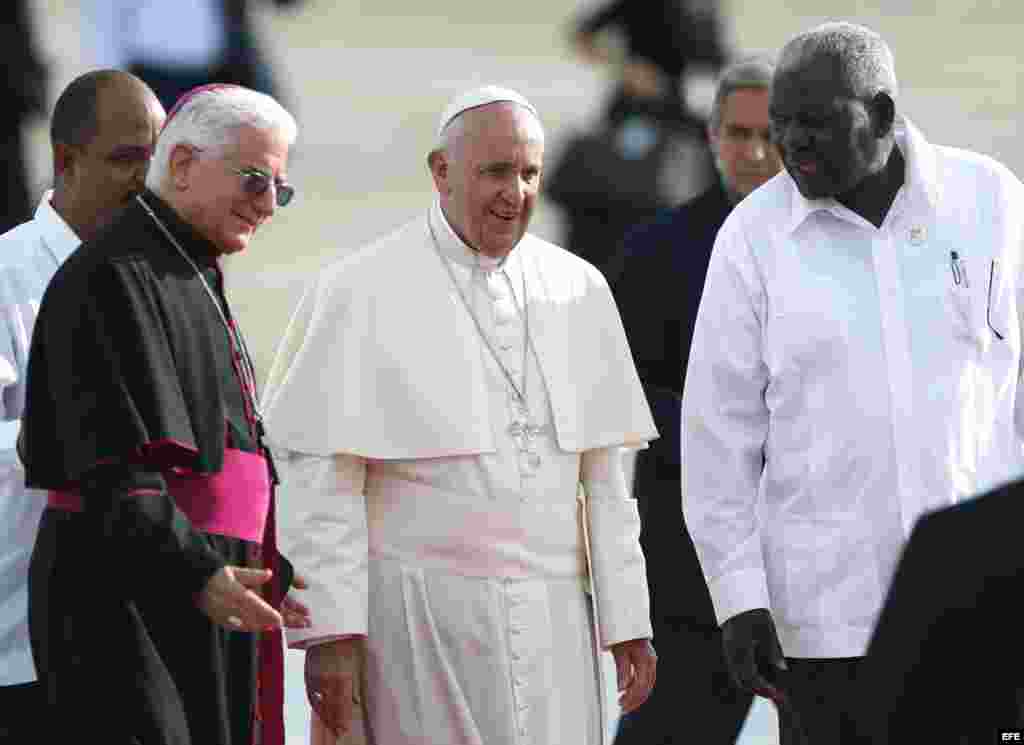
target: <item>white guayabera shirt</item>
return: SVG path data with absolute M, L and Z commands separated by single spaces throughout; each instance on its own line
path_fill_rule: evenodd
M 772 610 L 785 654 L 796 657 L 862 656 L 903 544 L 917 518 L 926 510 L 949 505 L 1022 472 L 1021 343 L 1021 252 L 1024 233 L 1024 187 L 1007 169 L 985 156 L 929 144 L 907 120 L 898 121 L 896 141 L 906 159 L 906 179 L 880 229 L 833 200 L 806 200 L 785 171 L 752 194 L 733 211 L 717 237 L 697 320 L 686 379 L 682 418 L 684 471 L 683 506 L 720 621 L 758 606 Z
M 39 204 L 33 219 L 0 236 L 0 392 L 0 550 L 0 686 L 29 682 L 35 679 L 27 628 L 27 570 L 39 519 L 45 505 L 45 495 L 24 488 L 24 472 L 16 454 L 16 443 L 25 397 L 26 368 L 33 325 L 46 286 L 59 266 L 80 243 L 76 235 L 50 205 L 51 192 L 47 192 Z

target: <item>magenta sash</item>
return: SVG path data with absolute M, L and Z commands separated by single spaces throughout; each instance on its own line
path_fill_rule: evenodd
M 179 509 L 188 517 L 193 526 L 204 532 L 224 535 L 258 543 L 262 542 L 270 504 L 271 493 L 267 463 L 260 454 L 225 448 L 222 471 L 211 474 L 199 474 L 177 469 L 168 470 L 163 472 L 170 493 Z M 48 502 L 50 507 L 77 512 L 83 511 L 82 496 L 76 491 L 49 491 Z

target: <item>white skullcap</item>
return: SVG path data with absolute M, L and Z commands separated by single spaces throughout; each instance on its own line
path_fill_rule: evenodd
M 539 115 L 536 109 L 521 95 L 510 89 L 490 85 L 473 89 L 462 93 L 455 97 L 443 112 L 439 122 L 437 133 L 439 138 L 450 122 L 465 111 L 485 105 L 498 102 L 511 102 L 522 106 L 527 109 L 539 120 Z

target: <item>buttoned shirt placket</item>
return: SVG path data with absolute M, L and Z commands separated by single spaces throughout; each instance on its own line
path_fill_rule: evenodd
M 917 432 L 919 425 L 915 418 L 915 399 L 914 374 L 904 274 L 905 254 L 908 250 L 916 251 L 924 231 L 916 222 L 910 229 L 905 226 L 908 220 L 908 193 L 900 190 L 878 234 L 872 242 L 872 258 L 878 289 L 885 356 L 887 361 L 893 440 L 897 455 L 896 462 L 901 517 L 904 535 L 909 536 L 916 518 L 926 509 L 923 498 L 925 488 L 922 476 Z

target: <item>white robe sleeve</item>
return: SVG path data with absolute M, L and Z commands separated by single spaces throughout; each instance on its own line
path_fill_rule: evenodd
M 22 414 L 25 389 L 25 367 L 27 363 L 29 335 L 31 331 L 32 315 L 26 319 L 23 310 L 24 306 L 16 291 L 17 281 L 9 276 L 15 273 L 5 270 L 0 277 L 0 395 L 0 419 L 7 421 L 18 419 Z
M 295 597 L 309 607 L 312 624 L 310 628 L 287 630 L 288 646 L 295 648 L 304 648 L 313 644 L 348 635 L 366 635 L 368 625 L 368 544 L 365 494 L 366 460 L 357 456 L 347 455 L 319 456 L 287 452 L 277 455 L 282 478 L 277 500 L 280 550 L 292 563 L 297 573 L 307 579 L 308 589 L 295 592 Z
M 585 451 L 582 455 L 581 476 L 586 497 L 592 580 L 597 609 L 599 634 L 602 646 L 606 648 L 623 641 L 652 637 L 645 560 L 639 543 L 640 521 L 636 500 L 629 496 L 623 468 L 623 448 L 610 447 Z

